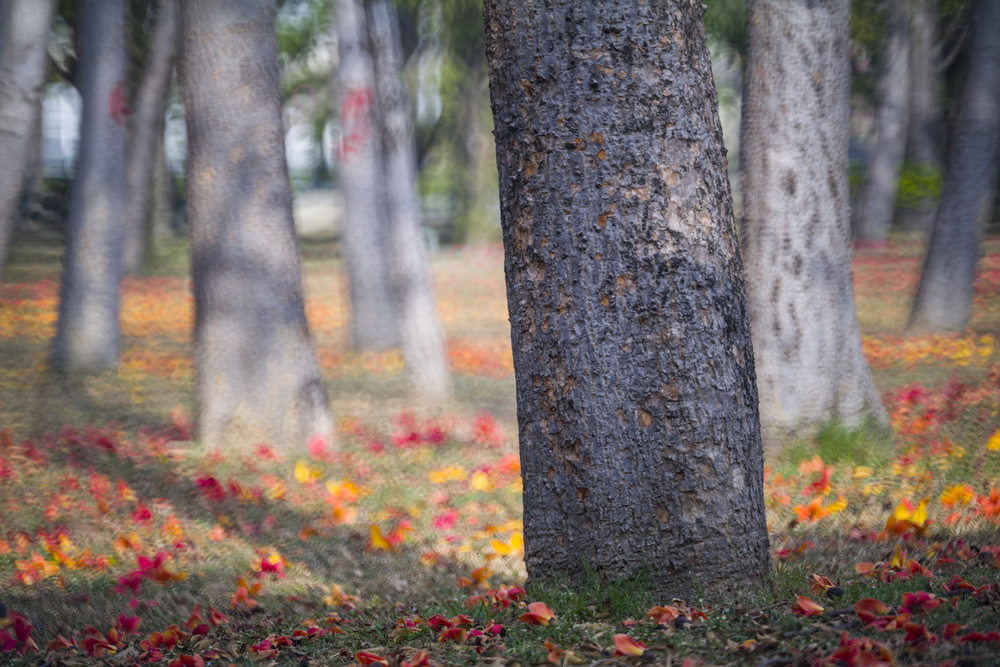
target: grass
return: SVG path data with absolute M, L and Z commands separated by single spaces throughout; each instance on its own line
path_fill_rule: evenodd
M 732 600 L 660 600 L 650 597 L 641 578 L 611 583 L 593 576 L 579 586 L 524 581 L 521 547 L 521 501 L 513 382 L 501 255 L 496 248 L 451 250 L 434 259 L 434 277 L 455 378 L 455 399 L 428 406 L 410 400 L 398 353 L 354 355 L 346 346 L 346 287 L 333 243 L 307 243 L 304 250 L 308 314 L 338 421 L 338 446 L 324 451 L 282 451 L 259 442 L 221 452 L 190 441 L 191 377 L 189 334 L 192 314 L 183 246 L 159 253 L 148 275 L 123 282 L 123 355 L 118 371 L 79 377 L 54 377 L 45 362 L 57 306 L 59 247 L 52 241 L 16 245 L 0 293 L 0 599 L 12 613 L 0 635 L 0 663 L 38 660 L 12 622 L 23 613 L 40 648 L 61 635 L 76 644 L 45 655 L 51 661 L 94 660 L 113 625 L 142 622 L 101 658 L 114 665 L 152 656 L 139 642 L 191 619 L 199 604 L 208 631 L 159 648 L 167 660 L 293 664 L 418 663 L 423 649 L 432 664 L 641 662 L 663 664 L 817 664 L 834 653 L 876 656 L 879 642 L 900 664 L 987 664 L 1000 649 L 998 633 L 1000 492 L 990 495 L 1000 479 L 1000 290 L 1000 239 L 987 242 L 970 328 L 954 335 L 905 338 L 903 329 L 921 258 L 920 244 L 899 239 L 886 250 L 861 250 L 855 258 L 856 293 L 866 352 L 893 423 L 892 433 L 828 424 L 811 440 L 794 443 L 766 468 L 765 492 L 774 558 L 773 586 Z M 947 604 L 918 607 L 894 629 L 865 628 L 853 605 L 874 597 L 898 609 L 913 591 L 931 592 Z M 556 616 L 545 626 L 521 621 L 529 603 L 544 603 Z M 622 634 L 646 644 L 646 654 L 614 655 Z M 816 614 L 793 606 L 804 595 L 825 607 Z M 210 624 L 210 607 L 228 616 L 228 622 Z M 870 563 L 870 575 L 859 574 L 857 564 Z M 974 588 L 957 588 L 956 574 Z M 2 651 L 6 631 L 14 650 Z

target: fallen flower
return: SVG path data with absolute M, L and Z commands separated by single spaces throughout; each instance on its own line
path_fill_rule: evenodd
M 797 602 L 792 607 L 792 612 L 797 615 L 806 617 L 822 615 L 824 611 L 823 606 L 804 596 L 796 595 Z
M 551 620 L 555 618 L 554 614 L 544 602 L 534 602 L 528 605 L 529 611 L 519 616 L 518 620 L 530 624 L 547 626 Z
M 642 656 L 645 652 L 646 648 L 645 644 L 634 639 L 627 634 L 615 634 L 612 638 L 615 651 L 614 652 L 615 655 L 629 656 Z

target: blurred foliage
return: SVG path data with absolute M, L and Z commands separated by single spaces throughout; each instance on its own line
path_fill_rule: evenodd
M 924 163 L 904 162 L 901 172 L 899 188 L 897 198 L 897 206 L 901 208 L 917 208 L 929 201 L 937 202 L 943 189 L 944 179 L 940 165 Z
M 740 57 L 745 57 L 746 52 L 747 30 L 746 31 L 748 5 L 747 0 L 705 0 L 706 9 L 705 14 L 705 24 L 706 32 L 710 40 L 720 42 L 736 50 Z

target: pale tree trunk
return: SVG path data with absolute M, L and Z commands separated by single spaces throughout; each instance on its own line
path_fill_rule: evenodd
M 907 135 L 909 97 L 909 28 L 908 13 L 903 3 L 911 0 L 888 0 L 889 16 L 888 32 L 878 80 L 878 105 L 876 115 L 877 137 L 858 211 L 857 240 L 862 244 L 884 245 L 887 241 L 894 214 Z
M 909 116 L 906 159 L 921 175 L 941 175 L 944 130 L 943 111 L 943 84 L 941 46 L 937 0 L 910 0 L 909 12 L 911 19 L 910 77 Z M 901 211 L 899 215 L 903 228 L 928 232 L 932 227 L 938 198 L 932 196 L 923 197 L 916 207 Z
M 387 262 L 392 291 L 398 314 L 401 344 L 414 389 L 428 399 L 440 400 L 448 396 L 450 383 L 443 333 L 436 317 L 434 300 L 429 280 L 427 255 L 420 223 L 421 212 L 417 192 L 416 156 L 407 94 L 400 79 L 403 68 L 397 16 L 390 0 L 369 0 L 369 32 L 381 121 L 381 145 L 384 159 L 382 184 L 387 216 Z
M 123 268 L 124 273 L 136 273 L 142 268 L 147 250 L 148 208 L 158 143 L 162 144 L 162 137 L 177 37 L 177 0 L 161 0 L 157 4 L 158 8 L 156 23 L 143 69 L 141 81 L 136 92 L 130 123 L 126 163 L 127 197 L 124 213 Z
M 862 351 L 856 314 L 851 273 L 847 155 L 849 71 L 848 53 L 850 0 L 806 4 L 797 0 L 756 0 L 750 3 L 746 84 L 744 88 L 740 156 L 743 193 L 743 249 L 765 452 L 775 453 L 789 437 L 807 434 L 830 419 L 852 426 L 870 417 L 884 422 L 885 413 Z
M 174 218 L 176 195 L 174 177 L 166 156 L 164 136 L 165 122 L 163 122 L 156 134 L 155 152 L 152 179 L 150 190 L 150 222 L 149 227 L 151 236 L 150 245 L 155 249 L 158 241 L 174 236 Z
M 324 381 L 314 354 L 304 310 L 304 300 L 292 210 L 292 195 L 286 162 L 271 0 L 217 0 L 181 3 L 182 42 L 178 70 L 185 108 L 189 150 L 187 189 L 195 305 L 194 355 L 196 378 L 197 431 L 201 440 L 212 446 L 265 439 L 276 444 L 299 446 L 312 436 L 332 437 L 332 423 Z
M 336 0 L 336 20 L 339 49 L 338 84 L 342 139 L 339 160 L 340 185 L 344 196 L 343 246 L 349 282 L 351 310 L 351 341 L 354 348 L 361 350 L 397 347 L 400 342 L 400 329 L 385 252 L 389 233 L 382 190 L 399 184 L 383 182 L 379 136 L 380 122 L 374 68 L 369 49 L 367 24 L 362 0 Z
M 1000 4 L 994 0 L 978 0 L 973 6 L 970 21 L 969 65 L 958 104 L 958 111 L 947 154 L 945 181 L 919 285 L 909 323 L 909 329 L 916 332 L 963 329 L 969 321 L 980 238 L 992 212 L 1000 160 Z
M 609 581 L 645 576 L 649 591 L 659 599 L 691 598 L 697 591 L 713 597 L 751 589 L 767 580 L 770 565 L 762 492 L 762 460 L 750 337 L 719 118 L 699 0 L 656 2 L 621 0 L 582 5 L 576 0 L 487 0 L 486 9 L 487 50 L 496 133 L 505 264 L 515 370 L 524 496 L 525 561 L 530 579 L 579 584 L 590 575 Z
M 26 166 L 33 149 L 34 128 L 41 113 L 40 93 L 47 70 L 47 47 L 49 30 L 55 7 L 54 0 L 7 0 L 0 9 L 0 153 L 3 157 L 3 167 L 0 171 L 0 282 L 8 253 L 8 248 L 19 213 Z
M 70 200 L 59 315 L 53 351 L 53 365 L 64 370 L 114 368 L 118 362 L 120 333 L 119 318 L 119 295 L 122 225 L 121 216 L 125 201 L 125 125 L 127 114 L 126 48 L 125 44 L 126 8 L 123 0 L 81 0 L 77 5 L 76 43 L 77 47 L 76 84 L 82 98 L 81 140 Z

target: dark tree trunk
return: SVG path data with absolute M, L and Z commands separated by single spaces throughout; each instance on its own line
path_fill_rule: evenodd
M 943 109 L 943 83 L 940 29 L 940 20 L 937 8 L 937 0 L 908 0 L 911 25 L 909 117 L 906 158 L 912 168 L 923 176 L 940 176 L 942 169 L 942 152 L 944 132 Z M 898 218 L 905 229 L 929 232 L 932 228 L 937 202 L 937 196 L 929 195 L 922 198 L 915 206 L 898 212 Z
M 973 6 L 970 22 L 969 65 L 958 106 L 958 114 L 948 150 L 944 185 L 909 325 L 912 331 L 958 330 L 965 327 L 970 317 L 979 241 L 993 208 L 1000 154 L 1000 4 L 994 0 L 978 0 Z
M 157 157 L 157 142 L 161 145 L 177 36 L 177 0 L 160 0 L 153 34 L 143 71 L 142 79 L 136 93 L 133 113 L 131 119 L 126 161 L 127 197 L 124 217 L 123 272 L 136 273 L 142 268 L 147 250 L 148 209 L 153 174 Z
M 384 207 L 383 189 L 390 185 L 383 181 L 381 148 L 378 144 L 380 122 L 374 68 L 369 48 L 367 23 L 362 0 L 337 0 L 336 11 L 339 50 L 338 83 L 342 139 L 339 161 L 340 184 L 344 197 L 343 245 L 349 282 L 351 310 L 351 343 L 358 350 L 395 348 L 401 343 L 398 313 L 394 302 L 386 253 L 389 232 Z
M 37 147 L 32 145 L 33 139 L 37 139 L 33 131 L 41 114 L 40 94 L 47 70 L 47 51 L 48 35 L 55 4 L 53 0 L 7 0 L 0 9 L 0 153 L 3 157 L 3 167 L 0 171 L 0 280 L 1 282 L 11 237 L 19 215 L 25 173 L 32 151 L 37 151 Z
M 490 0 L 486 2 L 487 51 L 496 132 L 506 276 L 514 358 L 524 494 L 525 563 L 531 580 L 580 582 L 591 573 L 607 581 L 635 577 L 646 571 L 651 592 L 663 598 L 693 596 L 697 586 L 711 595 L 750 589 L 769 578 L 769 554 L 762 493 L 762 461 L 751 345 L 725 158 L 699 0 L 580 3 L 575 0 Z
M 77 47 L 76 84 L 82 98 L 81 139 L 71 196 L 58 323 L 53 352 L 53 366 L 65 369 L 113 368 L 117 365 L 120 339 L 119 306 L 122 224 L 121 215 L 125 200 L 125 124 L 128 112 L 126 90 L 125 4 L 123 0 L 80 0 L 77 5 L 76 43 Z
M 448 396 L 450 382 L 443 335 L 435 312 L 436 308 L 429 280 L 425 243 L 421 228 L 421 214 L 417 191 L 416 159 L 408 97 L 400 79 L 403 67 L 397 15 L 391 0 L 369 0 L 369 34 L 381 119 L 380 130 L 383 159 L 383 190 L 388 234 L 386 250 L 390 282 L 398 316 L 402 349 L 415 391 L 429 399 L 440 400 Z
M 847 157 L 849 72 L 848 53 L 850 0 L 804 3 L 797 0 L 757 0 L 750 3 L 746 84 L 744 88 L 740 157 L 743 194 L 743 248 L 765 451 L 776 452 L 790 436 L 805 435 L 830 419 L 854 426 L 869 416 L 884 422 L 885 413 L 862 351 L 855 307 L 851 270 Z
M 887 39 L 883 54 L 878 84 L 879 99 L 876 114 L 877 138 L 864 189 L 860 201 L 858 214 L 857 239 L 862 244 L 884 245 L 887 240 L 894 214 L 906 144 L 909 100 L 909 53 L 910 49 L 908 12 L 903 3 L 911 0 L 888 0 L 890 14 Z
M 305 315 L 297 244 L 292 215 L 292 193 L 286 164 L 273 23 L 274 9 L 271 0 L 215 0 L 181 3 L 182 46 L 179 71 L 185 106 L 189 151 L 187 190 L 191 236 L 195 310 L 194 353 L 196 376 L 197 427 L 200 439 L 211 445 L 267 439 L 279 445 L 300 445 L 311 436 L 331 437 L 332 425 L 324 382 L 313 351 Z

